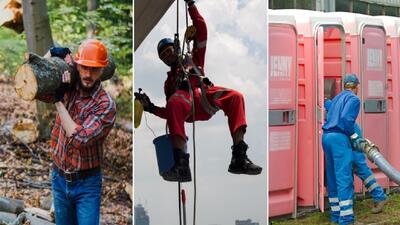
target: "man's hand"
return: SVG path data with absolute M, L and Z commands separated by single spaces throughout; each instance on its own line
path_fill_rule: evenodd
M 149 98 L 145 93 L 135 92 L 134 95 L 135 95 L 135 99 L 138 99 L 141 103 L 143 106 L 143 110 L 150 113 L 154 113 L 155 107 L 155 105 L 151 102 Z
M 50 53 L 52 57 L 56 57 L 60 58 L 64 60 L 70 65 L 72 66 L 73 64 L 73 60 L 71 54 L 71 50 L 69 48 L 61 47 L 53 47 L 51 48 L 50 49 Z
M 69 71 L 65 71 L 62 76 L 62 81 L 60 85 L 56 90 L 54 98 L 55 98 L 55 102 L 62 102 L 64 101 L 64 97 L 65 93 L 68 88 L 70 83 L 71 83 L 71 75 Z
M 184 0 L 187 4 L 188 6 L 192 6 L 195 2 L 194 0 Z
M 352 149 L 356 151 L 363 152 L 362 148 L 362 144 L 365 143 L 367 143 L 367 141 L 363 138 L 359 136 L 355 133 L 354 134 L 350 136 L 351 146 L 352 144 Z

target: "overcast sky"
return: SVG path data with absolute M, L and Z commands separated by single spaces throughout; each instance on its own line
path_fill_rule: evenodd
M 208 24 L 208 37 L 205 67 L 206 74 L 216 85 L 228 87 L 242 92 L 245 96 L 248 127 L 245 139 L 250 147 L 248 154 L 251 160 L 263 167 L 263 173 L 258 176 L 234 175 L 227 172 L 228 166 L 230 162 L 232 141 L 230 136 L 227 119 L 221 111 L 208 121 L 196 122 L 197 190 L 197 225 L 234 225 L 237 219 L 243 220 L 250 219 L 261 224 L 266 224 L 267 216 L 266 157 L 267 153 L 266 144 L 266 120 L 267 110 L 266 97 L 267 93 L 266 84 L 267 70 L 266 61 L 266 14 L 267 8 L 265 0 L 199 0 L 196 5 Z M 135 178 L 134 183 L 135 203 L 142 203 L 149 214 L 151 225 L 170 225 L 179 224 L 177 192 L 177 184 L 165 181 L 159 176 L 155 152 L 152 142 L 154 137 L 152 133 L 145 125 L 145 118 L 143 117 L 141 127 L 135 129 L 135 147 L 134 151 L 135 163 Z M 168 68 L 157 58 L 156 45 L 161 38 L 168 37 L 172 38 L 176 30 L 176 2 L 142 43 L 135 53 L 135 92 L 140 87 L 146 92 L 154 103 L 159 106 L 166 106 L 163 86 Z M 147 113 L 148 124 L 158 136 L 165 133 L 165 121 Z M 193 189 L 193 183 L 183 185 L 187 193 L 187 215 L 188 221 L 192 221 Z M 186 132 L 189 137 L 188 150 L 192 155 L 192 124 L 185 124 Z M 181 1 L 181 25 L 180 34 L 184 33 L 184 20 L 183 1 Z M 193 160 L 190 164 L 193 174 Z

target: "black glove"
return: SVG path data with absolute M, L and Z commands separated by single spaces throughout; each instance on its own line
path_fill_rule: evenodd
M 352 135 L 351 135 L 350 139 L 352 147 L 352 149 L 356 151 L 363 152 L 362 148 L 361 147 L 362 145 L 361 144 L 368 142 L 363 138 L 359 136 L 355 133 Z
M 58 57 L 62 59 L 63 59 L 69 54 L 71 54 L 71 52 L 69 48 L 59 47 L 54 47 L 50 48 L 50 53 L 52 57 Z
M 67 83 L 61 83 L 59 87 L 56 89 L 54 97 L 55 100 L 54 103 L 62 101 L 61 102 L 65 101 L 64 100 L 64 97 L 65 93 L 67 90 L 69 86 L 69 84 Z
M 184 0 L 187 4 L 189 6 L 193 5 L 195 2 L 194 0 Z
M 154 113 L 155 109 L 155 105 L 151 102 L 149 98 L 145 93 L 135 92 L 134 95 L 135 95 L 135 99 L 138 99 L 141 103 L 143 106 L 143 110 L 150 113 Z

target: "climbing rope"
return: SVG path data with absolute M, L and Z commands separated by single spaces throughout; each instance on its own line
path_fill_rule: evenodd
M 183 54 L 180 48 L 179 39 L 179 0 L 177 0 L 177 15 L 176 32 L 174 42 L 176 49 L 178 57 L 178 63 L 183 69 L 188 86 L 190 97 L 192 100 L 191 109 L 192 107 L 192 122 L 193 130 L 192 134 L 193 144 L 193 187 L 194 191 L 193 202 L 193 225 L 197 224 L 196 223 L 196 205 L 197 199 L 196 164 L 196 149 L 195 126 L 195 112 L 194 95 L 192 87 L 190 82 L 189 75 L 185 70 L 185 66 L 183 64 Z M 185 48 L 185 44 L 187 41 L 187 49 L 186 53 L 190 53 L 190 47 L 189 42 L 185 37 L 181 47 L 184 52 Z M 188 16 L 187 3 L 185 4 L 186 14 L 186 30 L 188 27 Z M 180 198 L 181 186 L 179 181 L 178 183 L 179 195 L 179 200 Z M 179 202 L 179 209 L 180 223 L 181 221 L 181 205 Z

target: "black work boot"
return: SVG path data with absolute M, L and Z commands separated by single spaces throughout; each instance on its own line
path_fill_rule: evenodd
M 175 163 L 171 169 L 170 170 L 163 173 L 162 176 L 166 181 L 181 182 L 189 182 L 192 180 L 191 177 L 191 173 L 189 165 L 189 154 L 179 149 L 174 149 L 174 157 Z
M 232 156 L 231 163 L 230 163 L 228 171 L 231 173 L 238 174 L 257 175 L 261 173 L 262 169 L 261 167 L 254 164 L 248 159 L 246 152 L 248 148 L 248 145 L 243 141 L 240 142 L 240 143 L 231 147 L 232 151 Z

